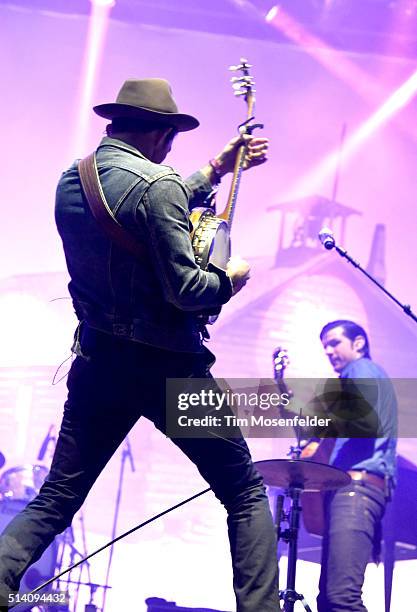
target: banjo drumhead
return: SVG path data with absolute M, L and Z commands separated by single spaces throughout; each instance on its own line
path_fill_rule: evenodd
M 209 257 L 209 262 L 222 269 L 226 269 L 227 263 L 230 257 L 230 237 L 228 227 L 226 223 L 221 223 L 218 227 L 214 238 L 212 242 Z
M 194 212 L 195 218 L 191 221 L 197 225 L 192 235 L 192 244 L 196 261 L 204 271 L 206 270 L 209 262 L 225 270 L 230 254 L 230 235 L 227 222 L 215 216 L 211 210 L 207 209 L 203 209 L 198 219 L 198 211 Z

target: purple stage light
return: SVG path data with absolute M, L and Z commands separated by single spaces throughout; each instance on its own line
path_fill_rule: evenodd
M 345 162 L 361 149 L 368 139 L 386 124 L 417 95 L 417 71 L 416 71 L 398 88 L 350 135 L 345 144 L 342 156 L 343 161 Z M 326 156 L 309 172 L 305 176 L 298 180 L 295 189 L 295 193 L 313 193 L 321 188 L 323 184 L 335 171 L 339 162 L 339 158 L 340 154 L 339 149 L 335 149 Z M 289 199 L 294 196 L 291 190 L 285 197 Z
M 115 0 L 90 0 L 91 3 L 96 6 L 102 7 L 106 7 L 110 8 L 115 6 L 116 3 Z
M 93 102 L 95 87 L 98 77 L 103 54 L 104 43 L 108 27 L 110 13 L 112 8 L 115 4 L 115 0 L 91 0 L 92 5 L 86 44 L 83 67 L 80 84 L 80 97 L 78 105 L 79 110 L 74 134 L 75 136 L 72 148 L 72 154 L 75 156 L 81 156 L 86 154 L 89 141 L 89 129 L 91 118 L 91 109 Z
M 272 6 L 270 10 L 268 12 L 265 17 L 265 20 L 269 22 L 273 21 L 277 15 L 279 10 L 279 6 L 277 5 L 273 6 Z

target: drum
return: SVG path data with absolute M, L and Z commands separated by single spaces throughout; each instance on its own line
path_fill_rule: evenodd
M 57 552 L 58 546 L 55 540 L 46 550 L 38 561 L 27 570 L 22 579 L 21 584 L 20 593 L 27 593 L 41 584 L 51 577 L 54 573 L 57 559 Z M 4 500 L 0 502 L 0 535 L 9 523 L 26 505 L 26 501 L 18 501 Z
M 0 494 L 3 500 L 29 502 L 37 495 L 48 473 L 48 468 L 41 464 L 28 464 L 11 468 L 5 471 L 0 478 Z

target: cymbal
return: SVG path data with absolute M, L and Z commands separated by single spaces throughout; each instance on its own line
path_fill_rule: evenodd
M 0 451 L 0 468 L 2 468 L 6 461 L 5 457 Z
M 305 491 L 312 492 L 322 491 L 336 489 L 348 485 L 351 480 L 350 476 L 342 470 L 329 465 L 308 460 L 277 459 L 254 462 L 256 467 L 263 477 L 266 485 L 278 487 L 287 489 L 291 487 L 299 487 Z

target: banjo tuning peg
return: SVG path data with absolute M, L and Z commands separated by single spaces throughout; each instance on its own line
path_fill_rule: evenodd
M 242 58 L 241 57 L 240 63 L 241 61 L 240 65 L 233 65 L 229 67 L 229 70 L 233 71 L 246 70 L 252 67 L 252 65 L 248 63 L 246 59 Z
M 237 82 L 232 83 L 232 88 L 237 89 L 239 88 L 248 90 L 251 86 L 244 82 L 240 81 L 235 81 Z

